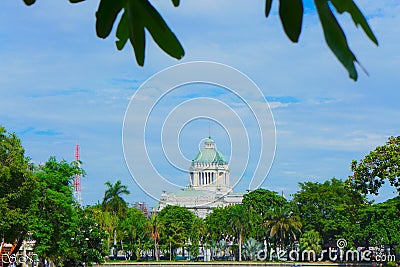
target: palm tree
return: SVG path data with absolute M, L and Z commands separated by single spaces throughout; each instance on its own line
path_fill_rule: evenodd
M 124 194 L 126 195 L 130 194 L 129 190 L 128 190 L 126 185 L 122 185 L 121 181 L 119 180 L 118 179 L 114 185 L 109 181 L 106 182 L 105 185 L 107 188 L 104 195 L 103 203 L 102 203 L 104 210 L 112 213 L 115 215 L 120 217 L 125 214 L 127 206 L 127 204 L 123 198 L 120 196 Z
M 238 238 L 239 261 L 243 260 L 242 259 L 242 245 L 244 236 L 246 235 L 249 229 L 249 215 L 244 205 L 242 204 L 236 204 L 238 205 L 230 206 L 228 209 L 229 218 L 228 219 L 228 227 L 232 230 L 232 234 Z
M 111 233 L 113 233 L 117 226 L 119 221 L 119 218 L 111 213 L 103 210 L 102 206 L 99 204 L 97 205 L 88 207 L 86 210 L 90 215 L 90 216 L 98 222 L 102 228 L 102 229 L 108 233 L 107 242 L 107 249 L 110 250 L 110 239 Z
M 127 195 L 131 193 L 128 190 L 126 185 L 122 185 L 121 181 L 118 179 L 114 185 L 108 180 L 105 184 L 107 188 L 105 192 L 102 205 L 105 212 L 111 212 L 115 216 L 121 218 L 126 212 L 127 206 L 128 206 L 124 199 L 120 196 L 123 194 Z M 116 246 L 117 240 L 116 242 L 117 236 L 117 228 L 115 227 L 113 232 L 114 238 L 114 247 Z
M 277 208 L 271 216 L 265 221 L 264 225 L 269 228 L 269 236 L 272 240 L 274 238 L 276 243 L 282 248 L 287 240 L 290 243 L 298 239 L 298 234 L 300 234 L 302 225 L 299 218 L 293 214 L 293 212 L 286 208 Z

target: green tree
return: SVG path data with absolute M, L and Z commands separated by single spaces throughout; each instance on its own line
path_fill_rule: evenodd
M 80 207 L 76 208 L 77 215 L 75 223 L 76 224 L 70 241 L 69 246 L 63 254 L 66 255 L 63 261 L 63 266 L 78 266 L 84 263 L 88 266 L 88 263 L 102 263 L 107 252 L 106 245 L 104 242 L 108 235 L 92 217 L 92 209 L 88 209 L 82 210 Z
M 391 199 L 385 202 L 366 206 L 360 212 L 361 214 L 359 222 L 356 223 L 358 227 L 354 230 L 356 239 L 355 243 L 361 246 L 389 247 L 393 255 L 396 247 L 400 244 L 400 200 L 398 196 L 397 198 Z
M 159 212 L 158 217 L 159 226 L 160 232 L 160 239 L 161 243 L 169 246 L 170 250 L 170 260 L 173 257 L 175 249 L 179 247 L 183 247 L 185 243 L 189 238 L 191 234 L 193 228 L 193 224 L 195 216 L 193 212 L 189 211 L 187 208 L 178 206 L 167 206 Z
M 28 163 L 28 159 L 24 155 L 24 150 L 18 137 L 14 134 L 7 133 L 4 128 L 0 126 L 0 230 L 1 238 L 6 242 L 14 243 L 12 254 L 17 253 L 23 241 L 28 236 L 35 241 L 34 251 L 41 257 L 50 260 L 56 264 L 73 265 L 84 262 L 100 262 L 104 257 L 100 240 L 106 237 L 105 233 L 96 222 L 86 216 L 74 199 L 72 181 L 76 174 L 84 174 L 83 170 L 79 168 L 76 162 L 69 163 L 64 160 L 58 162 L 55 157 L 50 157 L 45 164 L 37 166 Z M 88 241 L 78 246 L 77 240 Z
M 14 249 L 10 253 L 17 253 L 28 231 L 33 215 L 32 210 L 32 206 L 36 200 L 35 194 L 35 190 L 38 186 L 35 178 L 32 174 L 32 165 L 28 165 L 28 159 L 25 155 L 24 149 L 19 138 L 13 133 L 8 133 L 4 127 L 0 126 L 0 236 L 5 242 L 14 243 Z
M 285 198 L 281 196 L 276 192 L 270 191 L 266 189 L 258 189 L 244 195 L 242 203 L 250 210 L 254 210 L 263 217 L 273 214 L 274 209 L 278 207 L 286 206 L 287 202 Z
M 156 261 L 159 261 L 159 250 L 160 232 L 160 224 L 158 220 L 158 216 L 153 215 L 151 219 L 150 225 L 151 229 L 151 239 L 153 240 L 154 250 L 154 254 Z
M 279 208 L 288 206 L 290 205 L 285 198 L 281 196 L 276 192 L 270 191 L 266 189 L 258 189 L 244 195 L 242 203 L 246 208 L 249 212 L 250 220 L 250 235 L 255 238 L 259 240 L 263 240 L 268 229 L 267 229 L 264 223 L 265 220 L 273 215 L 275 210 Z
M 226 207 L 228 218 L 226 226 L 231 235 L 235 236 L 237 241 L 238 247 L 238 258 L 240 262 L 242 259 L 242 247 L 244 239 L 246 238 L 250 228 L 250 224 L 249 223 L 250 217 L 249 213 L 246 208 L 244 204 L 237 204 L 235 205 Z
M 119 217 L 122 217 L 125 213 L 128 205 L 121 195 L 129 195 L 130 193 L 126 185 L 122 185 L 121 181 L 117 180 L 115 184 L 113 184 L 109 181 L 105 182 L 106 189 L 102 203 L 105 211 L 111 212 L 115 215 Z
M 282 207 L 284 208 L 279 208 L 274 210 L 274 214 L 267 218 L 264 224 L 268 227 L 269 231 L 269 238 L 274 241 L 275 244 L 282 248 L 293 243 L 294 241 L 298 240 L 301 230 L 302 225 L 299 217 L 294 214 L 290 209 Z
M 351 169 L 354 173 L 346 182 L 350 187 L 364 194 L 368 193 L 378 195 L 379 188 L 387 181 L 389 182 L 391 186 L 395 187 L 400 195 L 400 136 L 396 137 L 389 137 L 389 138 L 385 145 L 377 147 L 367 155 L 359 162 L 353 160 L 351 164 Z
M 206 218 L 205 219 L 206 230 L 207 232 L 206 241 L 210 242 L 211 241 L 217 242 L 220 240 L 224 240 L 229 237 L 230 233 L 228 228 L 227 226 L 229 214 L 227 208 L 225 207 L 217 207 L 213 209 L 211 213 L 207 214 Z
M 325 243 L 336 239 L 336 237 L 343 238 L 347 228 L 348 229 L 358 221 L 359 209 L 368 203 L 364 196 L 346 187 L 342 181 L 335 178 L 322 183 L 316 182 L 310 182 L 300 183 L 300 190 L 294 194 L 293 201 L 298 207 L 304 231 L 314 230 L 320 232 Z
M 114 185 L 109 181 L 105 182 L 106 189 L 103 200 L 102 205 L 105 212 L 109 212 L 115 217 L 119 220 L 121 218 L 125 215 L 127 210 L 128 206 L 127 202 L 123 199 L 121 195 L 129 195 L 130 193 L 126 185 L 122 185 L 121 181 L 117 180 Z M 117 241 L 118 223 L 113 230 L 113 236 L 114 254 L 116 253 L 117 247 Z
M 78 206 L 73 196 L 72 180 L 75 174 L 83 172 L 73 163 L 68 163 L 63 160 L 58 162 L 55 157 L 50 157 L 45 164 L 38 167 L 34 174 L 37 180 L 38 186 L 35 191 L 35 202 L 32 207 L 32 211 L 34 216 L 28 229 L 33 233 L 32 238 L 36 240 L 35 247 L 35 252 L 44 258 L 50 259 L 57 264 L 62 263 L 67 255 L 64 252 L 70 247 L 71 239 L 74 235 L 74 230 L 77 226 L 78 217 L 76 207 Z
M 134 251 L 136 259 L 140 259 L 140 253 L 143 249 L 145 244 L 149 241 L 150 237 L 150 222 L 143 213 L 143 212 L 134 207 L 127 209 L 126 216 L 120 220 L 119 224 L 119 228 L 122 234 L 122 239 L 124 243 L 125 250 Z
M 119 219 L 117 216 L 110 212 L 106 211 L 103 210 L 103 206 L 101 204 L 97 204 L 97 205 L 87 207 L 86 210 L 88 215 L 98 223 L 105 232 L 106 230 L 107 236 L 107 248 L 109 252 L 110 250 L 111 236 L 113 236 L 114 230 L 118 227 Z
M 316 252 L 317 254 L 321 252 L 322 250 L 322 239 L 319 233 L 320 232 L 318 232 L 314 230 L 311 230 L 304 232 L 301 238 L 300 239 L 300 244 L 301 250 L 311 250 Z
M 237 243 L 237 247 L 238 253 L 237 253 L 239 261 L 243 260 L 242 259 L 242 246 L 245 239 L 247 238 L 251 228 L 250 225 L 251 218 L 251 214 L 243 203 L 231 206 L 219 207 L 213 209 L 212 213 L 208 214 L 205 220 L 206 227 L 208 236 L 207 241 L 210 243 L 218 244 L 219 241 L 224 240 L 229 242 L 233 241 Z M 234 250 L 236 250 L 236 244 Z
M 133 48 L 136 60 L 140 66 L 144 66 L 146 36 L 145 31 L 147 30 L 160 48 L 169 55 L 180 60 L 184 55 L 184 49 L 175 35 L 168 26 L 164 19 L 148 0 L 101 0 L 96 15 L 96 32 L 98 37 L 105 38 L 109 36 L 118 17 L 119 19 L 116 34 L 116 46 L 118 50 L 122 50 L 125 45 L 129 40 Z M 378 45 L 378 41 L 364 16 L 353 0 L 314 0 L 314 5 L 319 17 L 326 42 L 328 46 L 340 62 L 348 71 L 350 78 L 357 80 L 357 71 L 354 64 L 359 62 L 349 47 L 346 37 L 332 10 L 335 9 L 338 14 L 348 13 L 357 27 L 360 26 L 371 41 Z M 279 15 L 284 30 L 289 39 L 293 42 L 297 43 L 301 34 L 304 9 L 303 6 L 303 0 L 279 0 Z M 272 4 L 272 0 L 265 0 L 265 17 L 269 16 Z M 181 0 L 171 0 L 174 6 L 179 6 Z M 35 0 L 22 0 L 28 5 L 35 3 Z M 68 0 L 72 3 L 77 3 L 85 0 Z
M 206 233 L 206 227 L 203 219 L 194 216 L 192 225 L 192 229 L 190 232 L 190 248 L 191 257 L 196 258 L 199 254 L 199 245 L 200 243 L 203 239 Z

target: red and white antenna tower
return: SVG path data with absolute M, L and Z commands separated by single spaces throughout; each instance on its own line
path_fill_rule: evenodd
M 75 175 L 73 183 L 74 185 L 74 196 L 79 205 L 82 206 L 81 186 L 81 176 L 79 173 Z M 77 162 L 78 166 L 79 169 L 80 167 L 80 148 L 78 144 L 77 144 L 75 148 L 75 161 Z

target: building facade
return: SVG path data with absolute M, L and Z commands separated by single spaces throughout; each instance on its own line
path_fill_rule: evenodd
M 161 196 L 157 211 L 161 210 L 168 205 L 174 205 L 183 206 L 194 212 L 198 216 L 203 218 L 216 207 L 223 207 L 229 205 L 233 205 L 241 203 L 243 198 L 244 193 L 234 193 L 230 183 L 230 172 L 228 163 L 222 153 L 216 149 L 215 142 L 209 137 L 204 141 L 204 146 L 192 162 L 189 168 L 189 186 L 178 192 L 164 192 Z

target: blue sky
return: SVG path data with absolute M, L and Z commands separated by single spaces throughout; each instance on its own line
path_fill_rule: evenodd
M 298 182 L 323 181 L 332 177 L 344 179 L 350 174 L 349 167 L 352 159 L 360 159 L 373 148 L 384 143 L 390 135 L 399 135 L 400 123 L 399 99 L 400 71 L 400 3 L 396 0 L 379 1 L 361 0 L 356 2 L 367 17 L 380 43 L 376 48 L 360 30 L 353 26 L 348 16 L 340 16 L 340 21 L 345 28 L 351 47 L 362 64 L 369 72 L 369 77 L 359 68 L 359 81 L 353 82 L 326 46 L 314 10 L 307 8 L 299 44 L 291 44 L 284 34 L 277 15 L 276 2 L 270 17 L 266 20 L 263 14 L 264 1 L 182 1 L 180 8 L 174 8 L 169 1 L 153 1 L 184 46 L 186 54 L 183 60 L 178 61 L 165 55 L 148 36 L 145 67 L 137 67 L 130 46 L 118 53 L 114 44 L 114 33 L 106 40 L 97 39 L 94 28 L 97 1 L 88 1 L 74 5 L 66 1 L 38 0 L 34 6 L 26 7 L 22 1 L 6 0 L 0 4 L 0 124 L 19 135 L 29 157 L 36 163 L 44 162 L 52 155 L 73 161 L 75 143 L 80 143 L 83 166 L 87 173 L 82 184 L 84 205 L 101 201 L 104 193 L 104 181 L 121 179 L 133 193 L 127 198 L 129 202 L 141 201 L 154 202 L 133 181 L 125 163 L 122 146 L 122 128 L 125 112 L 132 96 L 143 82 L 159 71 L 178 63 L 198 60 L 213 61 L 232 66 L 245 74 L 256 83 L 270 104 L 276 125 L 276 148 L 275 159 L 263 187 L 290 195 L 298 189 Z M 195 157 L 200 140 L 208 135 L 208 121 L 199 119 L 190 124 L 170 144 L 178 143 L 185 158 Z M 230 126 L 211 123 L 214 137 L 220 150 L 229 156 L 232 148 L 229 141 Z M 161 107 L 167 110 L 181 101 L 201 96 L 195 89 L 193 92 L 169 97 Z M 225 101 L 235 101 L 215 92 L 208 92 L 208 97 Z M 386 187 L 379 199 L 393 197 L 392 189 Z M 161 164 L 163 172 L 174 177 L 174 170 Z M 161 163 L 164 156 L 154 152 L 153 160 Z M 155 134 L 146 138 L 159 140 L 155 127 Z M 237 191 L 246 190 L 238 186 Z

